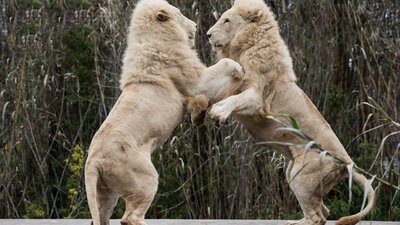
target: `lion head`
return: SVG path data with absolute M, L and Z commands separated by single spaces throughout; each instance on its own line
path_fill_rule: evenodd
M 273 15 L 263 0 L 236 0 L 233 5 L 232 8 L 223 13 L 215 25 L 208 30 L 207 35 L 212 46 L 215 51 L 222 51 L 232 46 L 232 42 L 236 41 L 238 45 L 241 38 L 245 38 L 247 42 L 249 41 L 248 35 L 256 30 L 264 29 L 268 25 L 272 26 L 276 23 Z M 253 44 L 255 36 L 252 34 L 252 43 L 241 43 L 243 47 L 249 46 Z
M 159 42 L 159 41 L 170 42 L 187 42 L 192 48 L 194 45 L 194 41 L 197 28 L 197 24 L 183 15 L 178 8 L 171 5 L 166 0 L 141 0 L 136 6 L 132 16 L 129 31 L 128 44 L 134 42 L 150 42 L 153 40 Z
M 292 67 L 292 62 L 289 51 L 280 34 L 278 24 L 273 14 L 263 0 L 236 0 L 231 8 L 222 14 L 220 18 L 213 27 L 211 27 L 207 33 L 210 42 L 214 49 L 217 53 L 219 58 L 230 58 L 236 61 L 242 65 L 245 71 L 257 74 L 269 74 L 267 79 L 271 80 L 278 76 L 282 77 L 286 77 L 291 81 L 296 80 Z M 271 71 L 275 71 L 272 75 Z
M 140 0 L 137 4 L 132 14 L 127 39 L 127 47 L 124 54 L 120 86 L 121 90 L 128 84 L 134 82 L 161 82 L 160 71 L 165 71 L 166 67 L 165 62 L 171 59 L 171 51 L 178 49 L 183 51 L 190 50 L 194 47 L 194 41 L 197 28 L 196 23 L 186 17 L 175 7 L 171 5 L 165 0 Z

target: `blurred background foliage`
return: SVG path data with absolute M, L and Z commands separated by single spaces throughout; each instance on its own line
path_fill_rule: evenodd
M 126 33 L 130 14 L 137 1 L 77 0 L 0 0 L 0 114 L 0 218 L 90 218 L 84 190 L 83 166 L 91 138 L 107 115 L 119 94 L 118 83 L 122 56 L 126 45 Z M 281 28 L 281 32 L 291 51 L 299 83 L 328 121 L 358 165 L 397 186 L 400 182 L 399 126 L 400 82 L 400 0 L 319 1 L 268 0 L 268 4 L 274 12 Z M 253 219 L 284 219 L 301 217 L 301 211 L 284 178 L 285 159 L 270 149 L 255 146 L 248 134 L 234 120 L 225 126 L 218 126 L 208 120 L 201 128 L 192 127 L 186 115 L 169 141 L 153 153 L 153 160 L 160 174 L 160 183 L 158 193 L 147 215 L 150 218 L 230 218 Z M 228 0 L 169 0 L 172 4 L 180 8 L 184 14 L 198 23 L 199 30 L 196 45 L 200 57 L 208 66 L 216 61 L 204 33 L 216 22 L 216 18 L 233 3 Z M 330 219 L 357 212 L 361 206 L 362 190 L 354 187 L 355 198 L 349 206 L 347 182 L 341 182 L 326 198 L 326 203 L 331 210 Z M 377 205 L 369 219 L 400 221 L 400 194 L 388 186 L 379 185 Z M 112 217 L 122 217 L 123 203 L 119 202 Z

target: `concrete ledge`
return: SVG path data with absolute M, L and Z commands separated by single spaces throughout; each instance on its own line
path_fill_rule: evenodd
M 182 220 L 164 219 L 156 220 L 148 219 L 146 221 L 148 225 L 284 225 L 286 220 Z M 91 220 L 87 219 L 70 220 L 62 219 L 36 219 L 0 219 L 0 225 L 90 225 Z M 400 221 L 396 222 L 367 221 L 362 221 L 359 225 L 400 225 Z M 120 225 L 119 220 L 111 220 L 110 225 Z M 334 225 L 334 221 L 328 221 L 327 225 Z

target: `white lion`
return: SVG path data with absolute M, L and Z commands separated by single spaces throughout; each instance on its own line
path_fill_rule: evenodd
M 119 196 L 125 201 L 126 210 L 121 220 L 122 225 L 145 225 L 144 216 L 154 197 L 158 184 L 158 174 L 151 161 L 151 155 L 154 150 L 166 141 L 181 120 L 185 102 L 191 114 L 207 107 L 207 100 L 218 99 L 221 93 L 230 92 L 237 85 L 241 85 L 240 79 L 243 75 L 241 66 L 230 59 L 223 59 L 213 66 L 206 68 L 198 58 L 196 52 L 192 50 L 194 37 L 196 30 L 196 24 L 182 15 L 180 11 L 163 0 L 142 0 L 137 5 L 132 15 L 120 82 L 121 94 L 110 113 L 94 136 L 89 149 L 89 153 L 85 167 L 85 180 L 88 202 L 94 225 L 108 225 L 111 214 Z
M 208 34 L 210 42 L 220 58 L 227 57 L 239 62 L 243 67 L 245 72 L 244 83 L 241 89 L 242 93 L 231 96 L 213 105 L 210 112 L 213 118 L 222 122 L 231 114 L 242 123 L 256 140 L 266 142 L 281 142 L 307 145 L 306 141 L 291 133 L 283 132 L 279 129 L 283 126 L 273 119 L 258 115 L 259 110 L 270 112 L 281 112 L 294 117 L 297 121 L 301 129 L 331 154 L 337 157 L 347 164 L 353 164 L 353 162 L 329 125 L 314 105 L 300 88 L 296 84 L 296 78 L 292 68 L 292 61 L 287 47 L 279 33 L 279 27 L 270 10 L 263 0 L 236 0 L 233 6 L 223 14 L 214 26 L 209 29 Z M 304 154 L 304 147 L 289 147 L 275 146 L 277 150 L 290 160 L 286 173 L 287 179 L 303 211 L 304 219 L 286 224 L 306 225 L 325 224 L 329 212 L 323 203 L 323 196 L 336 184 L 349 175 L 345 165 L 336 163 L 329 157 L 322 159 L 323 169 L 321 168 L 319 153 L 314 149 Z M 355 182 L 362 188 L 367 184 L 368 203 L 365 209 L 355 215 L 341 218 L 336 224 L 355 224 L 368 214 L 374 206 L 375 198 L 375 191 L 363 175 L 353 171 L 352 175 Z M 321 175 L 323 177 L 322 188 L 320 180 Z

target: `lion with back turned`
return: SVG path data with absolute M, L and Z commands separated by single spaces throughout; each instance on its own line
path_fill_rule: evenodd
M 213 102 L 223 93 L 232 91 L 236 85 L 240 85 L 243 74 L 241 66 L 232 60 L 224 58 L 214 65 L 209 67 L 204 66 L 193 49 L 196 24 L 181 14 L 179 10 L 164 0 L 141 0 L 136 6 L 131 18 L 127 41 L 127 48 L 124 55 L 120 86 L 122 92 L 106 119 L 94 136 L 90 145 L 88 156 L 85 167 L 85 181 L 88 203 L 92 217 L 93 225 L 109 225 L 109 220 L 118 198 L 122 197 L 125 202 L 125 212 L 121 220 L 121 225 L 145 225 L 144 218 L 157 190 L 158 182 L 158 174 L 151 160 L 151 153 L 167 140 L 182 118 L 184 107 L 196 117 L 207 107 L 208 101 Z
M 335 185 L 341 180 L 349 176 L 346 166 L 354 163 L 327 122 L 304 92 L 297 86 L 291 58 L 287 47 L 279 33 L 279 28 L 273 14 L 263 0 L 236 0 L 231 8 L 223 13 L 215 25 L 207 32 L 210 42 L 220 58 L 230 58 L 241 64 L 245 72 L 240 94 L 230 96 L 227 94 L 225 99 L 213 105 L 210 111 L 211 117 L 218 121 L 223 122 L 232 114 L 235 119 L 242 123 L 256 141 L 275 144 L 269 144 L 286 157 L 289 161 L 286 173 L 287 180 L 303 211 L 304 219 L 286 223 L 292 225 L 320 225 L 325 224 L 329 211 L 323 202 L 323 196 Z M 345 164 L 338 164 L 330 157 L 321 157 L 317 149 L 311 149 L 305 155 L 304 148 L 308 143 L 294 134 L 282 131 L 282 124 L 270 117 L 260 116 L 259 111 L 266 113 L 283 113 L 295 118 L 301 130 L 312 138 L 317 143 L 330 154 L 340 159 Z M 364 176 L 353 170 L 352 175 L 356 184 L 362 188 L 367 187 L 368 204 L 362 211 L 357 214 L 341 218 L 335 223 L 339 225 L 356 224 L 372 210 L 375 200 L 375 192 L 371 185 Z M 294 143 L 291 147 L 283 146 L 276 143 Z

